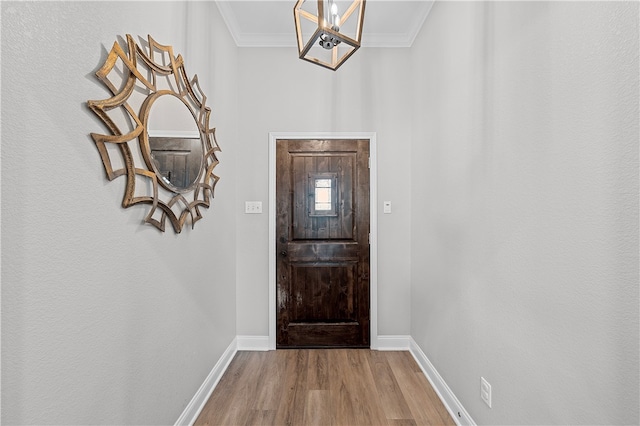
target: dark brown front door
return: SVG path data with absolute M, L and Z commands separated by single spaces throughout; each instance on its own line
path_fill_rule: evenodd
M 276 145 L 276 184 L 277 322 L 277 347 L 370 347 L 369 248 L 369 140 L 277 140 Z

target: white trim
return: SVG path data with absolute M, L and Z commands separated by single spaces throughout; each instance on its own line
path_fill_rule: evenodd
M 378 251 L 378 209 L 377 190 L 378 186 L 377 173 L 378 168 L 377 155 L 377 146 L 376 133 L 369 133 L 370 147 L 369 146 L 370 157 L 370 236 L 370 348 L 376 351 L 379 347 L 378 336 Z
M 410 346 L 411 336 L 407 335 L 383 335 L 378 337 L 378 346 L 377 350 L 382 351 L 410 351 Z
M 414 42 L 418 35 L 431 11 L 435 1 L 429 1 L 424 3 L 424 9 L 420 13 L 417 20 L 413 22 L 415 26 L 407 31 L 407 35 L 409 35 L 408 43 L 408 47 L 412 47 Z
M 269 351 L 269 336 L 237 336 L 237 347 L 238 351 Z
M 237 352 L 237 339 L 235 337 L 211 371 L 205 380 L 175 423 L 175 425 L 193 425 L 227 368 Z
M 214 1 L 219 11 L 221 16 L 227 27 L 231 36 L 234 40 L 236 46 L 239 46 L 238 33 L 239 35 L 239 27 L 235 18 L 235 14 L 232 9 L 230 3 L 223 1 Z
M 423 17 L 419 17 L 415 21 L 413 25 L 407 27 L 407 31 L 400 33 L 391 34 L 387 33 L 369 33 L 362 41 L 362 48 L 410 48 L 427 16 Z M 256 33 L 236 32 L 234 31 L 232 36 L 236 42 L 237 47 L 243 48 L 247 47 L 256 48 L 272 48 L 274 47 L 297 48 L 297 43 L 294 33 Z M 218 1 L 217 4 L 222 4 Z
M 457 425 L 464 426 L 475 426 L 476 424 L 449 387 L 419 346 L 414 339 L 410 337 L 410 351 L 435 391 Z
M 275 197 L 276 187 L 276 140 L 281 139 L 368 139 L 370 143 L 370 234 L 370 341 L 371 349 L 378 349 L 377 298 L 377 216 L 377 165 L 376 132 L 349 132 L 345 133 L 323 132 L 294 133 L 286 132 L 269 132 L 269 175 L 268 179 L 269 185 L 269 326 L 269 349 L 276 350 L 276 255 L 275 251 L 276 231 L 276 201 Z
M 268 191 L 268 210 L 269 230 L 268 267 L 269 272 L 268 283 L 268 322 L 269 350 L 276 350 L 276 255 L 275 251 L 276 231 L 276 226 L 275 222 L 276 214 L 275 191 L 276 185 L 276 140 L 279 134 L 269 133 L 269 149 L 268 158 L 269 164 L 268 169 L 268 182 L 269 186 Z
M 231 0 L 216 2 L 219 12 L 237 47 L 256 47 L 260 48 L 277 47 L 297 47 L 296 40 L 294 32 L 272 32 L 264 33 L 248 32 L 242 29 Z M 422 6 L 414 12 L 414 18 L 401 30 L 393 32 L 370 32 L 365 20 L 365 35 L 362 42 L 362 47 L 369 48 L 410 48 L 421 29 L 432 8 L 434 0 L 414 0 Z

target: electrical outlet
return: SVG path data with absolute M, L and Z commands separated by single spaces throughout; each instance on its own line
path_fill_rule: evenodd
M 492 395 L 491 386 L 482 376 L 481 378 L 481 398 L 488 406 L 490 409 L 492 406 Z
M 260 201 L 245 201 L 245 214 L 261 214 L 262 212 L 262 202 Z

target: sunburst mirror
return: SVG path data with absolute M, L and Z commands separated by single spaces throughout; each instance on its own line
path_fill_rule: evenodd
M 176 233 L 180 233 L 186 223 L 193 225 L 202 218 L 201 209 L 209 207 L 218 178 L 213 172 L 218 162 L 216 154 L 220 149 L 215 137 L 215 128 L 210 127 L 211 110 L 206 104 L 207 99 L 199 85 L 197 75 L 188 80 L 182 55 L 174 56 L 172 47 L 157 43 L 151 36 L 137 43 L 131 35 L 126 35 L 126 40 L 116 40 L 103 65 L 95 75 L 111 94 L 109 98 L 101 100 L 88 100 L 87 105 L 106 126 L 108 133 L 91 133 L 103 163 L 107 178 L 112 180 L 125 175 L 126 182 L 122 206 L 126 208 L 140 204 L 149 206 L 144 221 L 164 232 L 167 219 Z

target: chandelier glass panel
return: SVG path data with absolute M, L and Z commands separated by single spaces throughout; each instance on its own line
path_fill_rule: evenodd
M 366 0 L 298 0 L 294 8 L 294 16 L 298 49 L 300 58 L 335 71 L 360 47 Z

